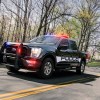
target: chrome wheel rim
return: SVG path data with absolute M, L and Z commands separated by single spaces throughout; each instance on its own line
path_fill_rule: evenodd
M 49 76 L 52 70 L 52 66 L 51 62 L 46 62 L 44 68 L 44 74 L 48 76 L 48 74 Z

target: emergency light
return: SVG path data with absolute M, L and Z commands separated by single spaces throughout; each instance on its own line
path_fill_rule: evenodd
M 5 42 L 4 45 L 5 49 L 6 48 L 11 44 L 9 42 Z

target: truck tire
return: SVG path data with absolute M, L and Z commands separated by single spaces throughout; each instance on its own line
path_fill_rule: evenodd
M 46 79 L 51 77 L 53 73 L 54 65 L 54 63 L 52 59 L 51 58 L 48 58 L 44 59 L 44 60 L 40 69 L 38 73 L 38 76 L 41 78 Z
M 83 74 L 85 70 L 85 65 L 86 65 L 85 61 L 81 61 L 80 66 L 78 67 L 76 67 L 76 73 L 79 74 Z
M 3 56 L 1 52 L 0 53 L 0 63 L 3 63 Z
M 6 67 L 10 72 L 14 72 L 14 73 L 18 72 L 19 68 L 15 68 L 10 66 L 6 66 Z
M 3 55 L 1 49 L 0 50 L 0 63 L 3 63 Z

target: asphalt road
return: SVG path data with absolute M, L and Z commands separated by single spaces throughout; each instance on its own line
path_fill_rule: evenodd
M 1 68 L 4 66 L 0 65 L 0 100 L 37 100 L 100 100 L 100 69 L 98 68 L 86 68 L 86 70 L 85 74 L 81 75 L 78 75 L 74 72 L 63 71 L 58 73 L 54 73 L 54 74 L 52 77 L 52 78 L 46 80 L 40 79 L 39 79 L 35 73 L 29 71 L 23 70 L 22 70 L 18 73 L 13 73 L 9 72 L 6 68 Z

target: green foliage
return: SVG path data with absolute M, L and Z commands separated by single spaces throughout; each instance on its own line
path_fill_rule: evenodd
M 80 31 L 81 27 L 80 29 L 80 24 L 75 18 L 71 18 L 68 22 L 68 20 L 66 20 L 65 24 L 62 24 L 58 25 L 58 26 L 55 31 L 57 34 L 67 34 L 71 37 L 69 38 L 74 38 L 74 39 L 78 38 L 81 30 Z
M 92 67 L 100 67 L 100 62 L 98 62 L 94 61 L 96 62 L 91 62 L 87 64 L 87 66 Z

